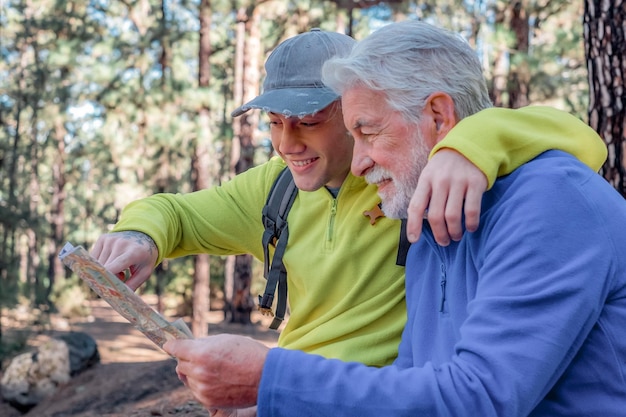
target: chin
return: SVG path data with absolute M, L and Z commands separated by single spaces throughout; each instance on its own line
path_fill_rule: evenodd
M 388 209 L 383 205 L 382 210 L 386 217 L 387 217 L 391 219 L 405 219 L 407 216 L 406 209 L 405 211 L 401 211 L 390 209 L 392 210 Z
M 386 217 L 394 219 L 403 219 L 407 218 L 407 209 L 408 205 L 404 202 L 397 199 L 389 198 L 386 199 L 381 196 L 382 202 L 382 210 Z
M 324 184 L 320 184 L 319 182 L 305 181 L 301 181 L 295 180 L 295 183 L 297 187 L 300 191 L 311 192 L 316 191 L 324 186 Z

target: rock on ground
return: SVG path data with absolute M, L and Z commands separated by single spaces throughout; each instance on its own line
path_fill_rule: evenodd
M 95 416 L 110 417 L 140 417 L 171 416 L 208 417 L 209 413 L 196 401 L 178 379 L 175 372 L 176 361 L 172 360 L 154 362 L 99 364 L 75 377 L 52 397 L 45 400 L 22 417 L 91 417 Z

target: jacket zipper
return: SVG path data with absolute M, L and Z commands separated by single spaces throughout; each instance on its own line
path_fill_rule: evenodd
M 441 273 L 440 277 L 441 281 L 440 280 L 441 291 L 440 312 L 444 313 L 444 306 L 446 299 L 446 285 L 447 281 L 446 276 L 446 271 L 445 264 L 441 263 Z
M 435 252 L 440 263 L 440 283 L 441 293 L 439 305 L 439 312 L 444 314 L 445 308 L 446 297 L 447 275 L 445 260 L 445 257 L 441 247 L 434 241 L 434 236 L 430 235 L 427 241 L 432 248 Z M 430 227 L 427 225 L 424 226 L 430 231 Z
M 328 227 L 329 227 L 328 232 L 329 241 L 332 242 L 333 238 L 334 228 L 334 223 L 336 215 L 337 209 L 337 200 L 335 197 L 332 202 L 330 214 L 329 224 Z

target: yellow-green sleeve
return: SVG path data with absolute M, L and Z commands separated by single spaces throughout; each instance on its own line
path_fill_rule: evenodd
M 250 253 L 258 259 L 263 259 L 262 236 L 264 230 L 261 215 L 268 193 L 275 179 L 285 165 L 279 157 L 238 175 L 233 179 L 218 186 L 194 192 L 182 194 L 157 194 L 130 203 L 123 210 L 119 221 L 113 228 L 112 232 L 127 231 L 139 231 L 151 237 L 159 250 L 158 264 L 165 258 L 173 258 L 201 253 L 217 255 L 228 255 Z
M 482 171 L 488 179 L 488 188 L 491 188 L 497 177 L 505 175 L 547 150 L 562 150 L 575 156 L 582 162 L 597 172 L 607 158 L 607 149 L 605 144 L 597 133 L 588 125 L 569 113 L 549 107 L 541 106 L 529 106 L 518 109 L 490 108 L 463 119 L 432 149 L 430 156 L 444 148 L 451 148 L 461 153 Z

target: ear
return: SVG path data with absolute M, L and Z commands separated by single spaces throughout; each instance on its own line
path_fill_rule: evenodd
M 442 140 L 447 134 L 457 123 L 457 118 L 455 112 L 454 100 L 447 94 L 442 92 L 435 92 L 429 96 L 426 100 L 423 114 L 431 120 L 432 125 L 430 126 L 432 135 L 431 137 L 435 139 L 435 144 Z

